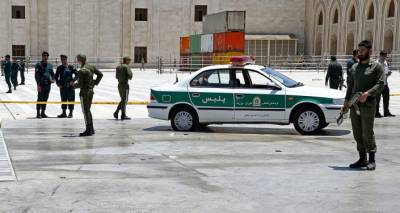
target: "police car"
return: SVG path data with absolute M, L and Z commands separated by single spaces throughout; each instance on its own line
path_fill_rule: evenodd
M 151 89 L 151 100 L 147 107 L 151 118 L 166 120 L 170 120 L 172 128 L 176 131 L 194 131 L 201 127 L 209 124 L 242 123 L 262 123 L 286 125 L 293 123 L 296 130 L 303 135 L 309 135 L 317 133 L 331 123 L 335 123 L 337 118 L 344 103 L 344 93 L 336 90 L 306 86 L 270 68 L 256 65 L 250 61 L 251 57 L 232 57 L 230 65 L 220 65 L 205 67 L 194 73 L 184 80 L 172 85 Z

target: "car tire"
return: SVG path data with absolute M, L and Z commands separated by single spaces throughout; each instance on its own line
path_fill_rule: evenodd
M 329 123 L 325 123 L 322 127 L 321 129 L 324 129 L 330 125 Z
M 324 120 L 323 116 L 320 111 L 314 108 L 310 107 L 306 107 L 298 110 L 294 113 L 294 117 L 293 121 L 295 129 L 301 134 L 304 135 L 312 135 L 316 134 L 321 131 L 321 130 L 326 124 Z
M 174 131 L 194 131 L 198 129 L 199 125 L 198 117 L 196 113 L 193 109 L 191 109 L 188 107 L 181 107 L 173 111 L 171 118 L 171 125 Z

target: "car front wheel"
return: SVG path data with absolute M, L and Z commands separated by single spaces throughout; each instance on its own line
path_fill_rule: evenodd
M 307 135 L 312 135 L 317 133 L 323 128 L 325 123 L 321 114 L 318 110 L 311 108 L 305 108 L 297 111 L 294 115 L 294 121 L 293 121 L 295 128 L 300 134 Z
M 198 127 L 198 120 L 197 115 L 194 110 L 191 109 L 186 107 L 182 107 L 174 111 L 171 118 L 171 124 L 172 128 L 176 131 L 195 131 Z

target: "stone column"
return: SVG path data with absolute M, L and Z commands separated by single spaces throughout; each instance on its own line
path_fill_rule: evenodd
M 122 3 L 122 13 L 121 11 L 122 17 L 122 33 L 121 52 L 121 57 L 126 56 L 131 56 L 131 29 L 132 23 L 131 23 L 133 16 L 132 18 L 131 8 L 132 0 L 123 0 Z

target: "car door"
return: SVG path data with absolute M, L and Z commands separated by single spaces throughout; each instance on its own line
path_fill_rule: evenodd
M 235 121 L 240 122 L 255 122 L 278 123 L 284 123 L 285 113 L 285 90 L 279 86 L 269 78 L 257 71 L 242 69 L 243 70 L 237 69 L 235 73 L 236 82 L 234 91 L 235 99 Z
M 231 79 L 231 71 L 227 69 L 221 69 L 219 70 L 213 70 L 205 71 L 200 74 L 193 79 L 190 84 L 189 91 L 190 98 L 192 103 L 198 111 L 199 119 L 200 123 L 205 123 L 234 122 L 234 92 L 233 85 Z

